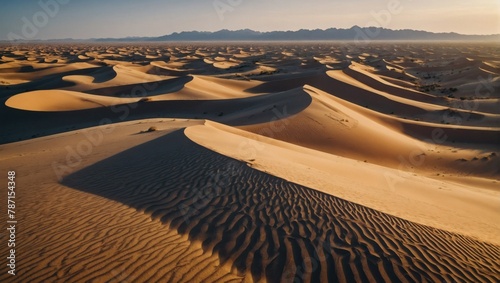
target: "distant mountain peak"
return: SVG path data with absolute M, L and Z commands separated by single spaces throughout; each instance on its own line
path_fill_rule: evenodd
M 464 35 L 452 32 L 444 33 L 437 33 L 408 29 L 404 29 L 394 30 L 381 27 L 362 27 L 355 25 L 347 29 L 330 28 L 326 29 L 302 29 L 294 31 L 279 31 L 261 32 L 248 29 L 230 30 L 224 29 L 214 32 L 199 32 L 195 31 L 188 33 L 175 33 L 155 38 L 150 38 L 154 41 L 238 41 L 242 40 L 255 41 L 307 41 L 316 40 L 320 41 L 335 40 L 357 40 L 361 37 L 365 40 L 443 40 L 455 40 L 496 41 L 500 41 L 500 35 Z
M 421 30 L 403 29 L 396 30 L 380 27 L 362 27 L 355 25 L 349 28 L 307 29 L 302 29 L 294 31 L 271 31 L 265 32 L 255 31 L 247 28 L 236 30 L 223 29 L 214 32 L 204 31 L 190 31 L 174 32 L 170 34 L 157 37 L 136 37 L 114 38 L 94 38 L 86 40 L 75 40 L 73 41 L 118 42 L 143 41 L 174 41 L 178 42 L 187 41 L 331 41 L 338 40 L 347 41 L 352 40 L 357 42 L 362 41 L 407 40 L 415 41 L 419 40 L 424 41 L 489 41 L 500 42 L 500 34 L 486 35 L 465 35 L 452 32 L 435 33 Z M 60 40 L 48 40 L 51 41 L 62 41 Z

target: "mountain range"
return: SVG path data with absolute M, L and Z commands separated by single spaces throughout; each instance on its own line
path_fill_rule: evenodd
M 465 35 L 452 32 L 444 33 L 436 33 L 418 30 L 406 29 L 395 30 L 391 29 L 376 27 L 364 27 L 354 26 L 347 29 L 332 28 L 326 29 L 317 29 L 311 30 L 303 29 L 295 31 L 279 31 L 261 32 L 248 29 L 236 30 L 229 30 L 225 29 L 214 32 L 194 31 L 175 32 L 171 34 L 155 37 L 136 37 L 114 38 L 95 38 L 83 40 L 70 39 L 48 40 L 51 41 L 65 41 L 110 42 L 165 41 L 175 42 L 184 41 L 321 41 L 340 40 L 347 41 L 352 40 L 360 42 L 390 40 L 427 41 L 496 41 L 500 42 L 500 34 L 484 35 Z

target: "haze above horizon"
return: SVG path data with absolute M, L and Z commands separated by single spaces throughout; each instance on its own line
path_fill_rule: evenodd
M 250 29 L 258 31 L 276 31 L 308 29 L 349 28 L 353 26 L 375 26 L 393 29 L 410 29 L 434 32 L 454 32 L 462 34 L 500 34 L 500 4 L 497 0 L 459 1 L 446 0 L 442 1 L 382 0 L 371 1 L 365 0 L 357 0 L 347 3 L 337 0 L 318 0 L 313 4 L 297 0 L 252 0 L 212 0 L 208 1 L 194 0 L 175 1 L 147 0 L 143 1 L 121 0 L 98 1 L 92 0 L 79 2 L 70 0 L 42 0 L 38 1 L 14 1 L 3 3 L 0 12 L 0 40 L 19 39 L 50 39 L 73 38 L 77 39 L 140 36 L 158 36 L 185 31 L 206 31 Z

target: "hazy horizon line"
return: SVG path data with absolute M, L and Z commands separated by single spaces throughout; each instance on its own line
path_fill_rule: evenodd
M 134 35 L 122 37 L 99 37 L 77 38 L 70 37 L 60 38 L 41 39 L 21 40 L 0 40 L 0 42 L 9 42 L 14 41 L 29 42 L 73 40 L 78 41 L 105 39 L 115 40 L 118 39 L 151 38 L 155 38 L 174 35 L 175 34 L 198 32 L 199 33 L 214 33 L 222 31 L 236 32 L 239 31 L 250 31 L 263 34 L 277 32 L 287 32 L 310 31 L 326 31 L 331 29 L 342 30 L 349 30 L 357 28 L 362 29 L 378 29 L 394 31 L 407 31 L 424 32 L 434 34 L 453 34 L 461 36 L 500 36 L 500 33 L 486 34 L 466 34 L 453 31 L 440 32 L 436 32 L 425 30 L 408 28 L 394 29 L 382 27 L 370 26 L 366 26 L 362 27 L 358 25 L 354 25 L 349 28 L 342 28 L 336 27 L 308 29 L 304 28 L 296 29 L 262 31 L 249 28 L 233 29 L 220 29 L 211 31 L 207 30 L 182 30 L 160 35 Z M 318 40 L 310 40 L 314 42 Z M 375 37 L 373 40 L 377 40 Z M 297 41 L 296 39 L 291 41 Z

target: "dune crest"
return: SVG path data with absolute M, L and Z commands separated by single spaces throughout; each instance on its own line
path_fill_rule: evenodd
M 20 228 L 17 232 L 18 282 L 80 281 L 87 282 L 500 282 L 500 217 L 500 114 L 499 101 L 500 59 L 496 44 L 372 42 L 366 45 L 335 42 L 222 43 L 40 44 L 3 45 L 0 49 L 0 117 L 0 172 L 16 171 L 16 206 Z M 0 282 L 12 282 L 9 273 L 1 272 Z M 0 252 L 8 255 L 7 245 L 2 245 Z M 7 195 L 5 187 L 0 186 L 0 194 Z
M 474 237 L 483 237 L 496 244 L 500 244 L 500 238 L 497 233 L 500 227 L 493 224 L 498 215 L 497 208 L 500 204 L 498 200 L 499 192 L 480 193 L 468 190 L 466 186 L 458 186 L 452 182 L 439 181 L 375 165 L 367 164 L 360 168 L 360 161 L 343 158 L 261 136 L 217 123 L 208 121 L 203 125 L 188 127 L 185 131 L 187 137 L 199 144 L 217 152 L 247 163 L 250 167 L 279 177 L 291 182 L 312 188 L 365 206 L 419 223 Z M 357 176 L 363 176 L 362 180 L 353 181 Z M 463 200 L 475 200 L 468 202 Z
M 6 106 L 22 110 L 37 111 L 70 111 L 88 109 L 103 107 L 109 107 L 114 105 L 139 102 L 142 99 L 136 98 L 114 98 L 91 95 L 77 92 L 62 90 L 53 90 L 49 91 L 45 90 L 22 93 L 11 97 L 5 102 Z

